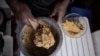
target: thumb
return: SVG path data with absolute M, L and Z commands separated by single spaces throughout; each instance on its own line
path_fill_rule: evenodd
M 34 18 L 28 18 L 27 20 L 30 24 L 30 20 L 32 22 L 36 22 L 38 21 Z
M 30 25 L 29 19 L 34 22 L 36 22 L 36 19 L 32 18 L 27 18 L 23 20 L 24 23 L 28 25 Z
M 55 16 L 57 12 L 57 8 L 55 8 L 51 14 L 50 17 L 51 17 Z
M 26 19 L 21 20 L 27 25 L 30 25 L 29 21 Z
M 51 17 L 55 16 L 56 14 L 55 10 L 50 16 Z

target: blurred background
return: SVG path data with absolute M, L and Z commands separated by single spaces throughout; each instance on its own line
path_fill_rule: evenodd
M 10 47 L 5 47 L 6 49 L 4 50 L 10 49 L 8 51 L 7 53 L 6 51 L 4 51 L 5 56 L 8 55 L 6 56 L 11 56 L 13 54 L 15 56 L 19 56 L 18 50 L 18 46 L 17 39 L 18 38 L 17 35 L 19 28 L 18 24 L 19 26 L 19 24 L 15 18 L 12 12 L 11 11 L 11 10 L 7 4 L 6 4 L 5 0 L 0 0 L 0 32 L 4 33 L 2 34 L 4 35 L 0 38 L 4 37 L 8 37 L 8 39 L 4 40 L 10 43 L 5 45 Z M 83 16 L 89 17 L 88 18 L 90 26 L 91 32 L 92 33 L 98 30 L 100 30 L 100 15 L 99 17 L 100 13 L 99 15 L 100 11 L 100 5 L 99 7 L 100 3 L 99 0 L 77 0 L 73 1 L 69 6 L 67 14 L 68 13 L 77 13 Z M 0 50 L 0 53 L 3 53 L 3 51 Z M 8 53 L 10 51 L 12 52 L 10 54 Z M 11 46 L 13 46 L 13 50 L 12 47 Z

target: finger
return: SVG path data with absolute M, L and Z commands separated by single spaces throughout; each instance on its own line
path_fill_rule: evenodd
M 57 20 L 58 23 L 62 21 L 62 17 L 63 18 L 65 13 L 62 11 L 61 11 L 58 13 Z
M 53 13 L 49 16 L 51 17 L 56 17 L 57 15 L 56 16 L 60 3 L 58 1 L 54 7 Z
M 56 15 L 56 11 L 55 11 L 49 16 L 52 17 Z
M 24 14 L 24 17 L 21 13 L 21 15 L 16 16 L 17 20 L 25 24 L 29 25 L 29 21 L 28 23 L 27 18 Z
M 57 12 L 57 7 L 55 7 L 51 15 L 49 16 L 51 17 L 55 16 Z
M 31 17 L 27 18 L 34 22 L 38 21 L 33 17 Z
M 33 13 L 29 13 L 28 15 L 28 19 L 32 20 L 33 21 L 37 21 L 35 17 L 31 14 Z
M 26 25 L 30 25 L 29 21 L 27 19 L 26 17 L 26 19 L 22 20 Z

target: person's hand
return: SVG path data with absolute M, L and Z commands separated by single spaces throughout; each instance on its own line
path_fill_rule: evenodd
M 13 11 L 15 15 L 18 20 L 23 22 L 28 25 L 30 25 L 29 21 L 27 20 L 30 19 L 33 21 L 35 21 L 35 19 L 32 14 L 30 9 L 29 8 L 26 4 L 21 3 L 17 5 L 19 7 L 16 9 L 12 9 L 15 11 Z
M 69 5 L 69 0 L 65 0 L 61 2 L 59 2 L 56 4 L 52 13 L 50 16 L 51 17 L 57 16 L 56 17 L 57 23 L 58 21 L 59 23 L 65 14 L 67 9 L 68 3 Z

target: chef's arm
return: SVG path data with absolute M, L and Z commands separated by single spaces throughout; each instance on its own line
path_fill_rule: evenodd
M 28 20 L 29 19 L 31 19 L 33 22 L 35 20 L 33 15 L 32 14 L 30 9 L 26 3 L 25 5 L 25 3 L 18 0 L 6 0 L 6 2 L 7 2 L 9 6 L 12 10 L 15 16 L 18 20 L 23 22 L 29 25 L 30 24 Z M 34 20 L 33 21 L 33 19 L 34 19 Z
M 5 0 L 9 6 L 13 11 L 18 10 L 19 6 L 20 3 L 22 3 L 18 1 L 20 0 Z

